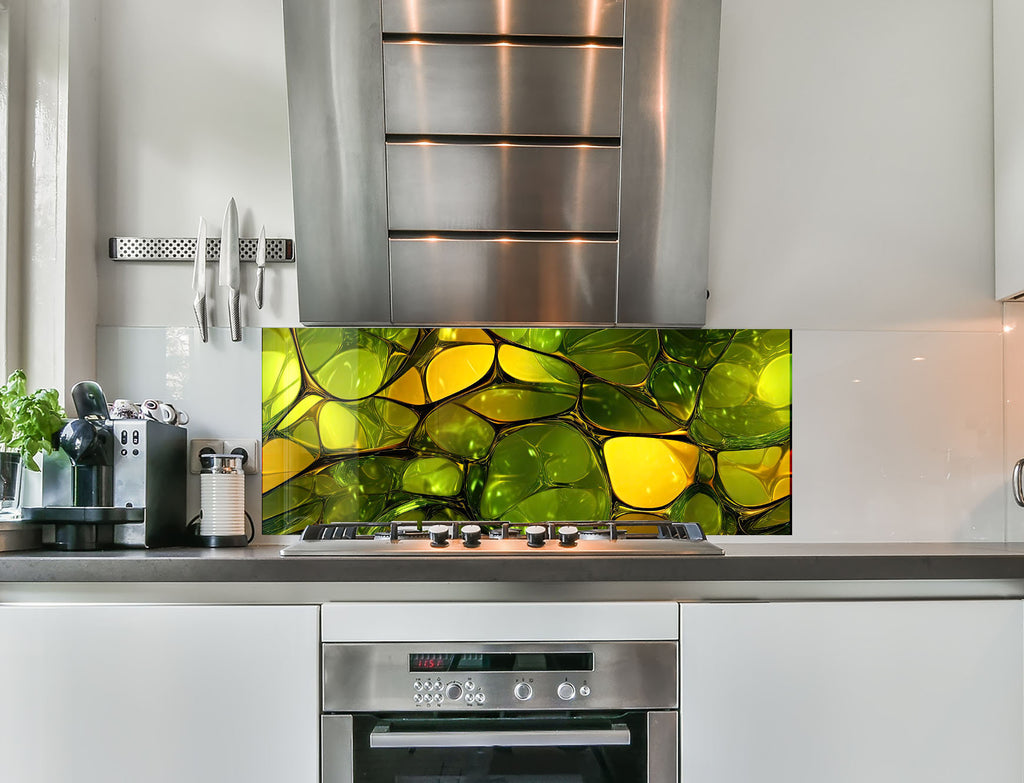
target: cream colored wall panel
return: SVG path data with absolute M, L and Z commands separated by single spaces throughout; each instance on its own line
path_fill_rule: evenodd
M 1005 481 L 1003 495 L 1006 506 L 1006 540 L 1015 542 L 1024 541 L 1024 509 L 1014 501 L 1011 489 L 1012 470 L 1015 463 L 1024 457 L 1024 302 L 1008 302 L 1004 304 L 1003 377 L 1004 409 L 1004 456 L 1002 466 Z
M 992 63 L 990 3 L 973 0 L 863 0 L 728 0 L 723 4 L 713 190 L 708 325 L 853 330 L 998 330 L 1000 314 L 992 293 Z
M 793 336 L 793 499 L 793 541 L 1001 541 L 1004 534 L 1006 473 L 1002 454 L 1003 410 L 1001 395 L 1002 338 L 1000 333 L 858 332 L 796 331 Z
M 183 409 L 189 414 L 188 438 L 261 438 L 261 330 L 244 328 L 241 342 L 231 342 L 228 327 L 211 327 L 209 343 L 201 343 L 196 327 L 140 328 L 100 327 L 96 332 L 99 358 L 97 377 L 109 401 L 121 398 L 139 401 L 147 398 L 160 399 Z M 262 512 L 259 476 L 246 476 L 246 509 L 256 523 L 258 535 Z M 189 475 L 187 509 L 190 518 L 200 511 L 199 476 Z

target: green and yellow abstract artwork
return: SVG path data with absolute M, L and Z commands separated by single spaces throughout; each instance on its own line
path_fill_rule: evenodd
M 301 328 L 262 330 L 263 533 L 295 533 L 312 523 L 347 522 L 372 527 L 395 521 L 505 520 L 515 524 L 555 521 L 663 520 L 699 522 L 707 534 L 786 534 L 791 532 L 791 333 L 787 330 L 705 330 L 490 328 Z

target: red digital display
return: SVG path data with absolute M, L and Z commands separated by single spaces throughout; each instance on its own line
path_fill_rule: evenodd
M 452 654 L 429 654 L 419 653 L 410 656 L 410 671 L 415 672 L 442 671 L 446 671 L 450 670 L 452 662 L 455 656 Z

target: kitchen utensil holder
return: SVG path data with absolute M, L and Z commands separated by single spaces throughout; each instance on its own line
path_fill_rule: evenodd
M 109 258 L 118 261 L 194 262 L 197 243 L 196 237 L 151 238 L 139 237 L 110 237 L 108 250 Z M 266 243 L 266 263 L 294 263 L 294 243 L 292 239 L 282 238 L 267 238 Z M 258 238 L 240 238 L 240 262 L 255 262 Z M 219 261 L 221 238 L 208 238 L 206 242 L 206 261 L 215 263 Z

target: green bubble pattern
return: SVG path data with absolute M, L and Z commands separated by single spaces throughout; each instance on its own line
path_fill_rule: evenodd
M 791 532 L 791 333 L 787 330 L 297 328 L 263 330 L 262 423 L 264 450 L 263 533 L 290 534 L 318 522 L 358 522 L 370 529 L 394 520 L 508 520 L 516 524 L 550 521 L 612 519 L 698 521 L 708 534 L 786 534 Z M 690 466 L 647 475 L 637 465 L 677 463 Z

